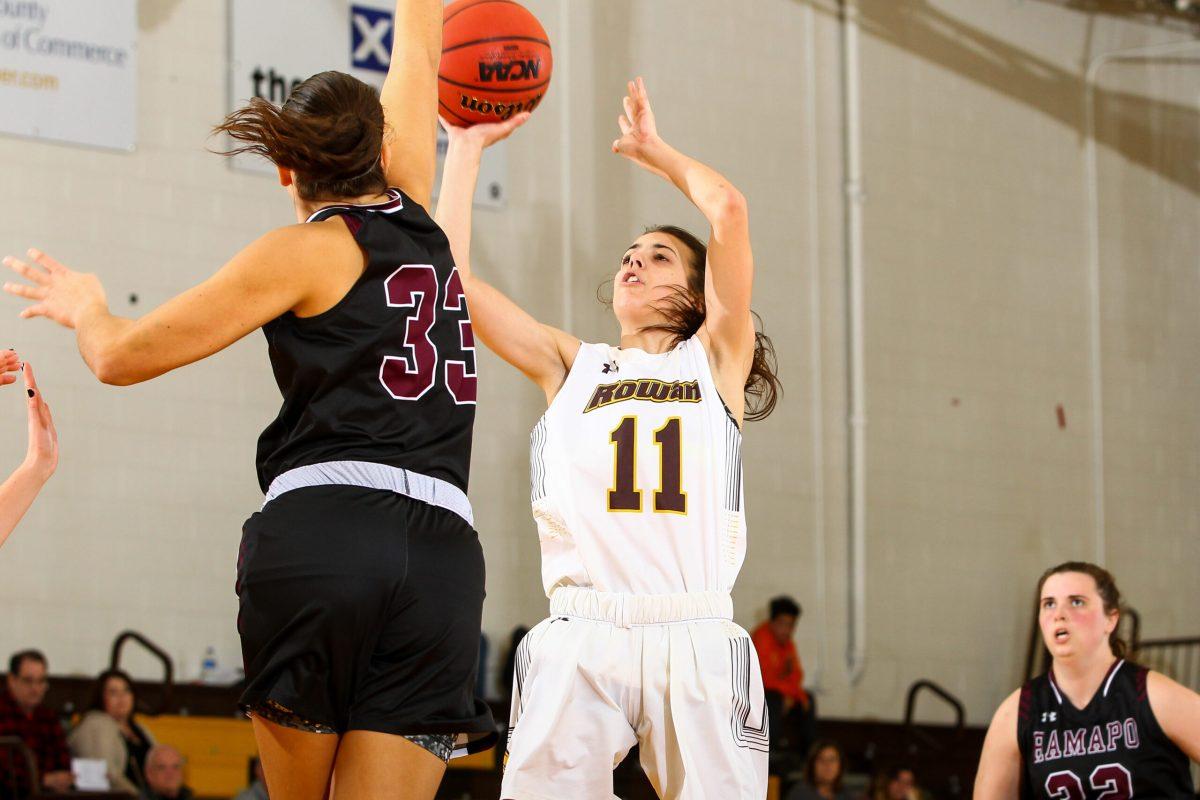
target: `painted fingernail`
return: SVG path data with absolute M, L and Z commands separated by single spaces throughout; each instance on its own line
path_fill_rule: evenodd
M 27 389 L 27 393 L 30 398 L 32 398 L 36 395 L 33 389 Z

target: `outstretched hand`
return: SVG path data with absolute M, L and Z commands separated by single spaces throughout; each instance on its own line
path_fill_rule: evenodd
M 0 386 L 11 384 L 17 380 L 17 374 L 20 369 L 20 361 L 19 356 L 14 350 L 5 350 L 0 355 Z
M 439 122 L 447 134 L 448 139 L 453 143 L 463 143 L 477 147 L 481 150 L 507 138 L 518 128 L 524 124 L 530 117 L 530 112 L 523 112 L 514 115 L 507 120 L 491 123 L 481 123 L 466 127 L 458 126 L 439 116 Z
M 643 79 L 639 77 L 627 83 L 628 94 L 623 98 L 624 113 L 618 116 L 618 124 L 622 135 L 612 143 L 612 151 L 629 159 L 639 166 L 662 177 L 667 175 L 653 163 L 653 156 L 664 143 L 657 131 L 655 120 Z
M 24 376 L 27 395 L 28 442 L 25 465 L 44 479 L 49 477 L 55 470 L 58 462 L 58 438 L 49 407 L 45 402 L 38 388 L 31 365 L 27 361 L 24 366 Z
M 46 317 L 65 327 L 74 329 L 83 313 L 94 305 L 107 306 L 104 290 L 96 276 L 72 271 L 54 259 L 38 250 L 30 249 L 28 255 L 33 265 L 10 256 L 3 259 L 3 263 L 31 283 L 5 282 L 3 289 L 10 294 L 37 301 L 20 312 L 21 318 Z

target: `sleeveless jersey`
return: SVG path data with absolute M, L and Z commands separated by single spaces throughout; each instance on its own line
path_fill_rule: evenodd
M 264 493 L 275 476 L 299 466 L 341 460 L 376 462 L 442 479 L 466 492 L 476 397 L 474 348 L 466 302 L 445 235 L 424 209 L 395 188 L 389 190 L 389 201 L 373 205 L 337 205 L 320 209 L 307 222 L 341 216 L 367 258 L 363 273 L 337 305 L 316 316 L 301 318 L 289 312 L 264 325 L 273 372 L 284 400 L 278 416 L 263 432 L 258 443 L 257 464 L 259 481 Z
M 1147 669 L 1118 659 L 1095 695 L 1084 709 L 1078 709 L 1061 693 L 1051 671 L 1025 684 L 1020 695 L 1018 738 L 1022 759 L 1022 796 L 1028 798 L 1050 798 L 1066 800 L 1124 800 L 1128 798 L 1190 798 L 1194 796 L 1188 758 L 1163 732 L 1150 707 L 1146 689 Z
M 565 382 L 531 436 L 531 479 L 533 512 L 539 529 L 544 587 L 548 595 L 558 586 L 588 587 L 603 592 L 654 594 L 730 590 L 744 560 L 746 545 L 742 495 L 741 434 L 719 397 L 703 345 L 695 336 L 666 353 L 654 354 L 597 344 L 582 344 Z

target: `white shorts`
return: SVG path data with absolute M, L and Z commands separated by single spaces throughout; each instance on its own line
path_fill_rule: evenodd
M 551 617 L 538 624 L 521 642 L 516 657 L 510 729 L 501 797 L 506 800 L 608 800 L 613 797 L 613 771 L 635 743 L 640 746 L 640 763 L 661 799 L 763 800 L 767 792 L 768 729 L 761 673 L 749 634 L 731 621 L 732 603 L 727 592 L 643 596 L 610 594 L 570 587 L 556 589 L 551 599 Z

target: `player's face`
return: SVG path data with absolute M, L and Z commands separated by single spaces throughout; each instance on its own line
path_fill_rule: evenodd
M 1040 600 L 1039 622 L 1046 646 L 1055 659 L 1109 651 L 1108 636 L 1116 626 L 1118 615 L 1105 613 L 1103 601 L 1098 592 L 1095 581 L 1091 576 L 1083 573 L 1067 572 L 1051 575 L 1044 583 Z
M 640 236 L 622 256 L 621 264 L 614 278 L 613 306 L 618 318 L 639 325 L 645 325 L 647 315 L 653 314 L 653 308 L 681 288 L 686 289 L 688 285 L 687 251 L 679 241 L 666 233 L 652 232 Z

